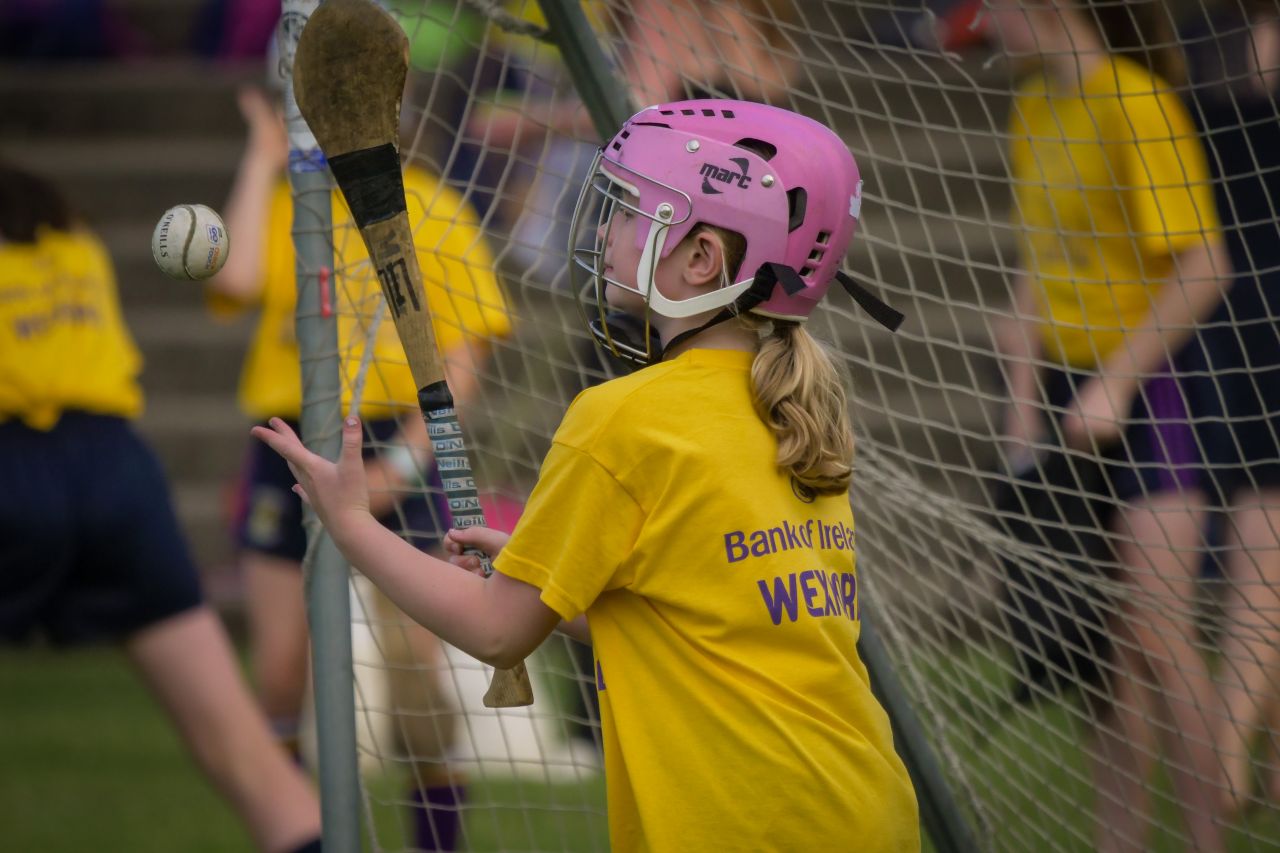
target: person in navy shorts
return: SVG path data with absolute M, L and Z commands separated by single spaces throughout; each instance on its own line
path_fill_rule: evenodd
M 244 680 L 222 624 L 203 599 L 197 573 L 175 517 L 161 465 L 130 424 L 141 411 L 140 357 L 121 316 L 113 267 L 100 241 L 76 220 L 54 184 L 0 162 L 0 484 L 0 643 L 20 644 L 43 640 L 59 646 L 108 640 L 122 645 L 206 774 L 241 818 L 258 848 L 269 853 L 320 850 L 320 808 L 307 778 L 277 745 Z

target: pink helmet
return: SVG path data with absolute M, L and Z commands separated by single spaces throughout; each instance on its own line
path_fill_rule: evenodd
M 862 181 L 854 158 L 839 137 L 824 125 L 796 113 L 757 103 L 727 100 L 692 100 L 650 107 L 635 114 L 599 152 L 574 215 L 572 251 L 576 264 L 594 275 L 601 305 L 604 283 L 627 287 L 604 276 L 601 259 L 611 210 L 619 204 L 647 218 L 651 225 L 635 229 L 639 256 L 636 285 L 652 310 L 668 317 L 690 317 L 713 309 L 748 310 L 767 317 L 798 322 L 805 320 L 827 292 L 838 271 L 857 226 L 862 196 Z M 700 223 L 740 233 L 746 240 L 746 253 L 734 279 L 715 291 L 682 301 L 669 300 L 652 285 L 655 268 Z M 608 197 L 597 221 L 586 222 L 592 188 Z M 582 227 L 596 228 L 595 250 L 584 249 Z

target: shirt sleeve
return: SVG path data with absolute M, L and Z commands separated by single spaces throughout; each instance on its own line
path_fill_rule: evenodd
M 541 589 L 541 600 L 568 621 L 585 612 L 602 592 L 626 587 L 633 579 L 629 561 L 644 522 L 645 512 L 617 480 L 589 453 L 556 442 L 546 457 L 536 486 L 510 540 L 497 559 L 495 569 Z
M 1219 227 L 1204 150 L 1190 118 L 1180 100 L 1171 92 L 1135 94 L 1124 98 L 1125 115 L 1134 141 L 1123 146 L 1121 183 L 1126 187 L 1126 203 L 1132 228 L 1144 254 L 1159 256 L 1173 255 L 1200 243 L 1218 232 Z

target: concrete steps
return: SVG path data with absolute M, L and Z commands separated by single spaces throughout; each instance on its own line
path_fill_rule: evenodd
M 44 134 L 0 146 L 0 154 L 21 159 L 28 167 L 46 174 L 58 174 L 69 189 L 70 200 L 94 227 L 152 224 L 174 203 L 200 203 L 222 208 L 244 143 L 235 135 L 244 125 L 237 119 L 236 124 L 224 125 L 221 138 L 200 136 L 117 136 L 97 141 L 92 147 L 79 140 Z M 150 231 L 146 232 L 143 246 L 149 247 Z
M 10 65 L 0 70 L 0 104 L 3 108 L 5 142 L 18 142 L 40 136 L 61 137 L 68 142 L 99 143 L 113 138 L 146 136 L 157 139 L 206 135 L 227 140 L 239 139 L 243 125 L 233 96 L 237 86 L 262 79 L 262 64 L 254 62 L 230 64 L 175 58 L 171 59 L 110 63 L 75 62 L 52 65 Z M 85 144 L 85 156 L 91 156 L 97 144 Z

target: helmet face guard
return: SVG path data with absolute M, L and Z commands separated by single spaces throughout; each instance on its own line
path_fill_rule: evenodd
M 677 219 L 675 203 L 669 201 L 659 204 L 652 214 L 640 208 L 640 175 L 630 182 L 603 168 L 605 155 L 602 149 L 596 156 L 581 190 L 570 227 L 571 285 L 584 319 L 593 336 L 616 356 L 635 363 L 648 364 L 657 359 L 661 346 L 655 346 L 649 311 L 650 297 L 655 291 L 653 276 L 672 225 L 686 222 L 692 207 L 688 197 L 683 196 L 682 215 Z M 636 269 L 631 271 L 634 285 L 621 281 L 616 275 L 609 275 L 606 254 L 618 217 L 626 215 L 640 217 L 636 236 L 643 241 L 641 260 Z M 633 292 L 643 300 L 646 308 L 642 319 L 609 307 L 606 290 L 610 286 Z M 672 187 L 661 187 L 674 196 L 684 195 Z M 626 174 L 625 170 L 614 164 L 617 173 Z
M 731 305 L 753 285 L 751 276 L 730 283 L 726 270 L 721 287 L 684 300 L 671 300 L 655 285 L 658 263 L 701 223 L 693 219 L 695 201 L 687 191 L 637 172 L 603 149 L 596 156 L 581 191 L 570 229 L 572 272 L 577 276 L 573 288 L 592 334 L 617 357 L 643 364 L 653 363 L 662 353 L 650 324 L 650 310 L 671 318 L 689 318 Z M 636 216 L 635 247 L 639 256 L 634 270 L 614 270 L 611 276 L 605 256 L 615 231 L 618 216 Z M 609 309 L 606 291 L 610 285 L 634 293 L 642 299 L 645 306 L 643 322 L 638 324 L 623 312 Z M 585 283 L 580 281 L 583 273 L 588 277 Z

